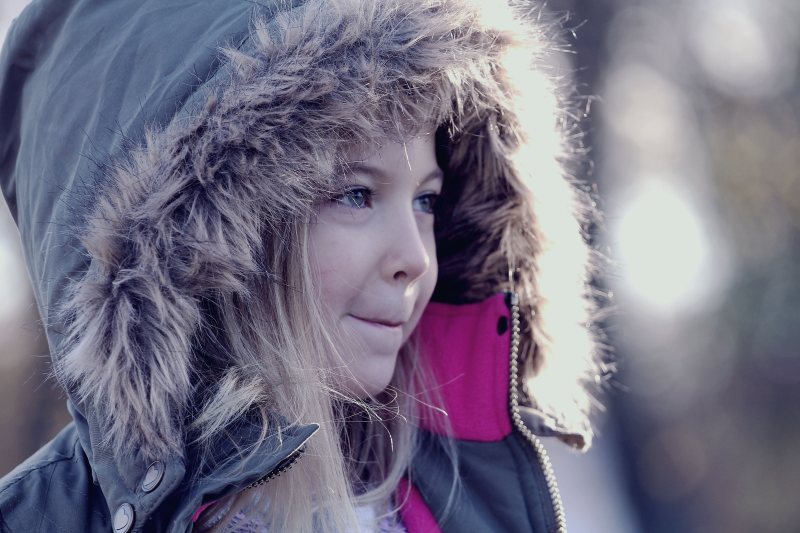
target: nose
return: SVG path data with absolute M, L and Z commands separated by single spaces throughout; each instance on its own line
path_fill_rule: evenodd
M 390 223 L 384 237 L 387 246 L 384 264 L 384 277 L 387 279 L 408 284 L 412 283 L 422 277 L 431 267 L 431 254 L 435 253 L 431 244 L 433 240 L 432 228 L 427 229 L 432 235 L 423 234 L 426 230 L 422 223 L 418 222 L 412 211 Z

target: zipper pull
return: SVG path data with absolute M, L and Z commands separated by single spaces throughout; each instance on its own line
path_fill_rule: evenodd
M 518 279 L 519 269 L 509 263 L 508 274 L 509 291 L 510 295 L 509 300 L 511 306 L 519 306 L 519 298 L 517 292 L 515 288 L 515 283 Z

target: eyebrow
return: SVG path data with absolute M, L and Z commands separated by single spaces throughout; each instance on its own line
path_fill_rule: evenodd
M 382 180 L 386 182 L 390 181 L 390 179 L 381 169 L 362 163 L 349 164 L 349 170 L 354 173 L 356 172 L 360 172 Z M 437 165 L 437 168 L 431 171 L 418 182 L 418 185 L 437 179 L 444 180 L 444 173 Z

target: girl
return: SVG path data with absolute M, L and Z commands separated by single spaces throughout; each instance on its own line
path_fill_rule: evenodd
M 0 531 L 565 531 L 565 519 L 551 469 L 538 436 L 554 436 L 580 450 L 589 446 L 591 390 L 599 369 L 593 303 L 586 287 L 595 267 L 583 231 L 595 216 L 591 200 L 561 168 L 571 149 L 565 141 L 565 117 L 540 60 L 547 43 L 521 4 L 484 6 L 464 0 L 275 0 L 267 4 L 217 0 L 194 4 L 158 1 L 43 0 L 32 3 L 16 22 L 3 49 L 0 72 L 3 135 L 0 141 L 0 185 L 19 227 L 54 361 L 54 374 L 65 387 L 74 423 L 0 482 Z

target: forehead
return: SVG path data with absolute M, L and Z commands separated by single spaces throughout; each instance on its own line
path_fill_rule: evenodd
M 399 141 L 384 141 L 380 143 L 371 143 L 367 146 L 362 145 L 349 150 L 344 162 L 345 174 L 357 174 L 387 180 L 393 177 L 410 177 L 417 181 L 440 178 L 444 177 L 436 161 L 434 134 L 430 133 L 405 138 Z

